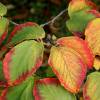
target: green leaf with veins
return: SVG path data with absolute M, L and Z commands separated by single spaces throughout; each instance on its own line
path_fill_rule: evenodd
M 33 92 L 34 81 L 34 77 L 29 77 L 28 79 L 19 85 L 7 88 L 6 90 L 5 88 L 6 93 L 4 97 L 6 100 L 34 100 L 34 97 L 32 92 Z

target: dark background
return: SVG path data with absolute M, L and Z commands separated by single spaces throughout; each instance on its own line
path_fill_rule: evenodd
M 0 0 L 0 2 L 1 2 L 6 5 L 7 5 L 8 9 L 8 11 L 7 16 L 11 18 L 13 20 L 19 22 L 33 21 L 38 23 L 40 24 L 45 22 L 46 21 L 47 21 L 64 9 L 68 6 L 68 2 L 71 0 Z M 100 5 L 100 0 L 91 0 L 93 1 L 98 5 Z
M 70 0 L 0 0 L 0 2 L 6 5 L 8 9 L 7 15 L 6 16 L 13 21 L 19 24 L 19 23 L 23 23 L 29 21 L 35 22 L 39 24 L 45 24 L 43 23 L 47 22 L 53 18 L 61 12 L 62 10 L 67 9 L 67 7 L 69 3 Z M 58 37 L 60 37 L 64 35 L 63 33 L 68 34 L 68 32 L 66 33 L 65 23 L 68 17 L 67 12 L 65 14 L 61 16 L 62 17 L 58 19 L 54 24 L 55 25 L 48 25 L 45 27 L 44 27 L 47 32 L 51 34 L 53 33 L 57 34 L 59 33 Z M 93 2 L 97 4 L 100 9 L 100 0 L 92 0 Z

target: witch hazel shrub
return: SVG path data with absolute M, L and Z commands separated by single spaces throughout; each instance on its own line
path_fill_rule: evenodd
M 55 41 L 52 39 L 49 41 L 50 47 L 45 40 L 48 38 L 46 35 L 47 34 L 42 26 L 34 22 L 28 22 L 20 24 L 16 24 L 9 32 L 9 26 L 10 28 L 11 21 L 6 17 L 7 9 L 4 5 L 0 3 L 0 100 L 100 100 L 100 70 L 99 72 L 100 66 L 100 13 L 97 6 L 91 1 L 87 0 L 71 0 L 68 7 L 68 12 L 69 18 L 66 23 L 66 26 L 73 35 L 72 36 L 60 37 L 59 39 L 57 36 Z M 46 53 L 47 49 L 49 53 L 49 57 Z M 45 62 L 49 64 L 44 65 Z

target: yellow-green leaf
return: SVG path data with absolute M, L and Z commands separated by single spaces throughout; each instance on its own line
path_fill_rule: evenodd
M 89 45 L 92 50 L 92 51 L 94 54 L 95 55 L 94 66 L 96 69 L 100 69 L 100 18 L 95 18 L 97 19 L 92 20 L 88 25 L 85 31 L 85 37 L 87 38 L 85 38 Z
M 84 62 L 79 53 L 78 53 L 72 49 L 68 47 L 62 46 L 57 47 L 53 46 L 51 49 L 51 51 L 48 63 L 49 63 L 49 64 L 52 68 L 54 72 L 57 76 L 63 86 L 68 90 L 73 93 L 75 93 L 79 92 L 81 86 L 85 77 L 86 73 L 86 69 L 87 69 L 85 64 L 84 63 Z
M 71 2 L 69 4 L 68 9 L 68 13 L 70 17 L 74 14 L 79 11 L 85 10 L 96 9 L 96 8 L 95 4 L 88 0 L 71 0 Z
M 88 76 L 88 77 L 84 86 L 83 90 L 84 100 L 100 100 L 100 72 L 94 72 L 89 75 Z

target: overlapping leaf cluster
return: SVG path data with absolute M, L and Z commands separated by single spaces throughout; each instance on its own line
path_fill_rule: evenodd
M 76 100 L 80 98 L 80 100 L 84 98 L 84 100 L 99 100 L 100 98 L 100 92 L 99 88 L 100 84 L 100 72 L 95 71 L 100 69 L 100 14 L 95 4 L 94 5 L 91 1 L 85 0 L 71 0 L 68 9 L 69 19 L 66 23 L 68 28 L 75 36 L 65 37 L 63 37 L 57 40 L 55 44 L 51 47 L 50 54 L 48 61 L 49 66 L 51 67 L 55 75 L 54 77 L 47 77 L 43 79 L 36 74 L 38 72 L 36 72 L 43 63 L 44 50 L 45 50 L 43 38 L 45 38 L 45 32 L 43 28 L 37 24 L 32 22 L 27 22 L 23 24 L 16 25 L 10 34 L 8 28 L 9 24 L 9 20 L 3 16 L 7 13 L 7 11 L 6 7 L 4 5 L 0 4 L 0 100 L 56 100 Z M 85 39 L 78 37 L 81 32 L 81 37 L 85 36 Z M 83 93 L 82 96 L 78 96 L 78 93 Z M 87 76 L 86 77 L 88 71 L 89 75 Z M 91 70 L 93 70 L 92 74 Z M 94 67 L 95 69 L 92 68 Z

